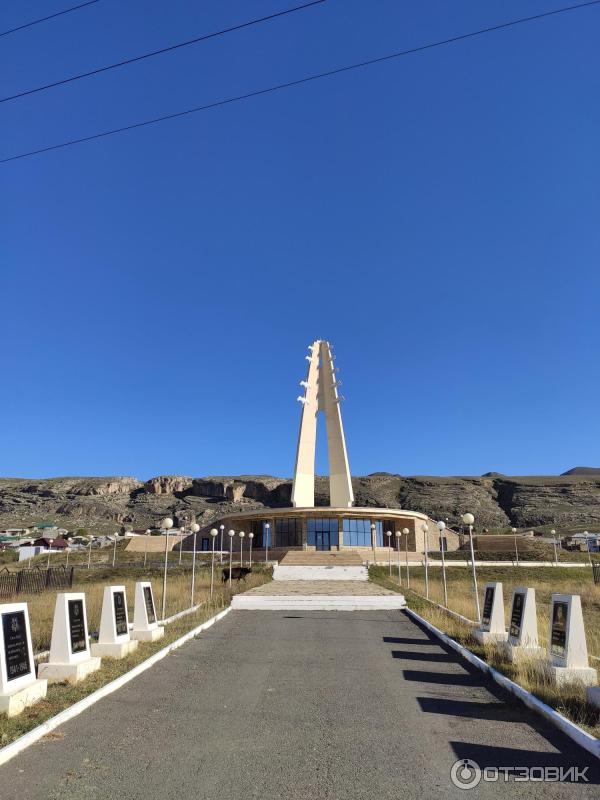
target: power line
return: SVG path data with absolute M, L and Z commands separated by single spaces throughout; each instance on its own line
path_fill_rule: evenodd
M 79 74 L 54 82 L 37 87 L 9 96 L 0 99 L 0 103 L 6 102 L 27 96 L 76 81 L 163 54 L 226 34 L 294 13 L 323 3 L 328 0 L 313 0 L 302 5 L 255 19 L 208 34 L 178 43 L 167 47 L 152 51 Z
M 524 23 L 586 7 L 600 4 L 600 0 L 591 0 L 587 2 L 510 21 L 394 53 L 308 76 L 288 82 L 257 90 L 177 112 L 150 119 L 102 132 L 0 159 L 0 164 L 29 157 L 36 155 L 128 131 L 246 100 L 354 70 L 381 63 L 419 52 L 450 44 Z
M 0 33 L 0 37 L 5 36 L 38 24 L 80 9 L 98 2 L 100 0 L 88 0 L 88 1 L 55 13 L 8 30 Z

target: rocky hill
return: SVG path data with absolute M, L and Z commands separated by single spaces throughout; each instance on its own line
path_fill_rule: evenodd
M 196 478 L 170 475 L 156 477 L 144 482 L 131 477 L 28 479 L 0 479 L 0 528 L 31 526 L 36 523 L 50 521 L 72 530 L 82 527 L 101 532 L 110 532 L 122 526 L 144 529 L 155 525 L 166 514 L 173 515 L 177 524 L 194 519 L 204 526 L 227 513 L 247 509 L 286 507 L 290 505 L 291 480 L 267 476 L 216 476 Z M 435 518 L 449 519 L 451 524 L 457 524 L 461 514 L 468 509 L 476 516 L 476 528 L 502 529 L 513 525 L 518 528 L 552 526 L 565 531 L 586 526 L 597 529 L 600 524 L 600 475 L 592 473 L 542 477 L 509 477 L 495 472 L 479 477 L 408 477 L 385 473 L 353 478 L 356 506 L 403 508 L 424 512 Z M 316 505 L 328 504 L 328 483 L 326 478 L 317 478 Z

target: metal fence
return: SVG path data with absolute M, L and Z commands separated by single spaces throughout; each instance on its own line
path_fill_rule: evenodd
M 74 567 L 58 566 L 59 567 L 43 568 L 37 567 L 10 572 L 7 568 L 0 570 L 0 597 L 8 597 L 21 594 L 30 594 L 41 593 L 47 590 L 56 589 L 67 589 L 72 587 Z
M 594 562 L 592 565 L 594 582 L 596 585 L 600 585 L 600 562 Z

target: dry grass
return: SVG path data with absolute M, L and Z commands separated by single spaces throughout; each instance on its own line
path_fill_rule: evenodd
M 136 651 L 123 660 L 103 659 L 101 669 L 76 686 L 57 684 L 49 686 L 46 699 L 31 707 L 18 717 L 10 719 L 0 715 L 0 746 L 7 744 L 135 666 L 165 646 L 229 605 L 232 596 L 270 580 L 271 572 L 259 567 L 245 581 L 234 582 L 231 590 L 221 580 L 220 569 L 215 576 L 215 592 L 210 599 L 210 571 L 202 570 L 196 574 L 196 603 L 203 603 L 197 610 L 174 621 L 167 626 L 163 639 L 153 643 L 140 643 Z M 156 571 L 150 573 L 130 568 L 115 570 L 107 568 L 106 573 L 101 570 L 79 570 L 77 583 L 72 589 L 86 592 L 90 632 L 98 630 L 103 590 L 109 583 L 124 584 L 126 588 L 131 620 L 133 612 L 133 592 L 135 581 L 144 578 L 152 581 L 157 609 L 162 607 L 162 576 Z M 28 602 L 35 651 L 45 649 L 49 646 L 56 591 L 40 595 L 19 595 L 19 599 Z M 171 571 L 168 578 L 167 597 L 167 616 L 190 607 L 190 572 Z
M 594 585 L 590 567 L 575 568 L 557 567 L 529 567 L 508 565 L 500 567 L 477 567 L 477 576 L 481 605 L 484 585 L 487 581 L 501 581 L 503 585 L 505 619 L 509 618 L 513 589 L 520 586 L 534 587 L 536 591 L 537 610 L 540 644 L 547 647 L 551 593 L 580 594 L 582 603 L 589 652 L 600 658 L 600 586 Z M 448 605 L 451 610 L 471 619 L 476 619 L 471 570 L 465 567 L 448 567 L 446 571 L 449 601 Z M 429 568 L 429 598 L 437 603 L 443 604 L 442 568 Z M 410 567 L 410 586 L 416 592 L 422 595 L 426 593 L 424 569 L 420 567 Z M 393 572 L 392 576 L 397 589 L 397 572 Z M 401 571 L 403 582 L 406 576 L 404 564 Z
M 572 685 L 558 689 L 549 675 L 544 659 L 532 659 L 513 664 L 505 660 L 500 650 L 494 645 L 481 646 L 472 635 L 473 627 L 450 615 L 419 596 L 425 594 L 424 569 L 411 567 L 410 590 L 406 588 L 405 574 L 402 570 L 403 587 L 409 607 L 498 670 L 595 736 L 600 738 L 600 712 L 586 703 L 585 690 L 582 686 Z M 486 581 L 498 580 L 503 582 L 506 620 L 510 611 L 512 588 L 519 586 L 535 587 L 536 591 L 540 644 L 546 647 L 549 622 L 549 602 L 552 592 L 581 594 L 589 652 L 600 656 L 600 588 L 593 585 L 589 569 L 585 572 L 576 568 L 486 567 L 477 570 L 480 594 Z M 472 619 L 476 616 L 473 598 L 471 571 L 464 568 L 452 568 L 447 571 L 449 603 L 450 609 Z M 440 569 L 430 569 L 429 582 L 430 600 L 443 604 L 443 592 Z M 388 588 L 398 590 L 397 573 L 390 579 L 386 569 L 379 567 L 369 571 L 372 579 Z M 600 663 L 591 660 L 590 665 L 598 667 Z

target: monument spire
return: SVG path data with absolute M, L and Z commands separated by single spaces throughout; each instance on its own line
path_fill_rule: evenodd
M 330 506 L 340 508 L 352 506 L 354 499 L 341 415 L 340 398 L 337 391 L 340 383 L 337 379 L 330 343 L 322 340 L 316 340 L 309 348 L 307 378 L 299 384 L 304 388 L 304 395 L 299 396 L 298 400 L 302 405 L 301 417 L 292 491 L 292 506 L 297 507 L 314 507 L 314 491 L 317 421 L 318 411 L 324 412 L 327 432 L 329 468 Z

